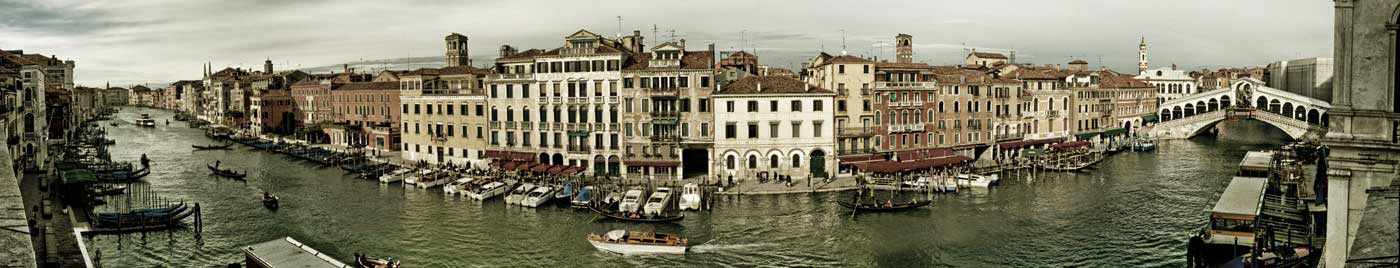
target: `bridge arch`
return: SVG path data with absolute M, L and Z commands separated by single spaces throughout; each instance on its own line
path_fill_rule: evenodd
M 1173 120 L 1171 111 L 1168 109 L 1162 109 L 1160 112 L 1160 121 L 1163 122 L 1169 121 Z
M 1183 111 L 1181 106 L 1176 106 L 1173 109 L 1171 118 L 1178 119 L 1183 117 Z
M 1197 101 L 1196 106 L 1195 106 L 1197 110 L 1196 113 L 1198 114 L 1211 111 L 1207 109 L 1207 105 L 1205 101 Z
M 1267 110 L 1269 103 L 1269 101 L 1267 97 L 1263 96 L 1259 96 L 1256 100 L 1255 107 L 1256 109 L 1260 109 Z
M 1207 104 L 1208 106 L 1207 111 L 1212 111 L 1216 110 L 1220 108 L 1217 99 L 1213 98 L 1212 98 L 1208 100 Z
M 1233 102 L 1232 102 L 1230 97 L 1227 93 L 1226 95 L 1221 95 L 1220 100 L 1222 108 L 1228 108 L 1233 106 Z
M 1294 107 L 1292 103 L 1290 102 L 1285 102 L 1283 105 L 1282 109 L 1280 112 L 1281 115 L 1289 116 L 1290 117 L 1294 117 L 1294 112 L 1293 114 Z
M 1309 109 L 1307 112 L 1306 122 L 1310 124 L 1314 124 L 1315 125 L 1320 123 L 1319 112 L 1315 109 Z
M 1185 105 L 1184 111 L 1184 116 L 1187 117 L 1193 116 L 1197 114 L 1195 111 L 1195 107 L 1194 104 L 1189 103 Z

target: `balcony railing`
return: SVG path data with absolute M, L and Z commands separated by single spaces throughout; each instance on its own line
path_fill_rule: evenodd
M 674 136 L 668 135 L 664 136 L 656 135 L 652 135 L 654 136 L 650 136 L 650 140 L 654 142 L 660 142 L 671 143 L 680 142 L 681 138 L 678 136 Z
M 937 85 L 933 82 L 929 82 L 925 81 L 923 82 L 875 82 L 875 88 L 933 88 Z
M 666 111 L 654 110 L 649 113 L 655 119 L 674 119 L 680 117 L 680 112 L 676 111 Z
M 649 96 L 656 97 L 679 97 L 679 90 L 676 88 L 655 88 L 653 89 L 648 89 L 646 90 Z
M 494 80 L 516 80 L 529 79 L 533 79 L 533 74 L 529 73 L 524 73 L 520 74 L 494 74 L 489 76 L 488 78 Z
M 489 128 L 494 129 L 500 129 L 501 125 L 501 122 L 497 121 L 499 122 L 490 122 L 489 124 Z
M 522 122 L 520 125 L 520 129 L 523 130 L 529 131 L 534 129 L 534 124 L 533 124 L 529 122 Z
M 998 142 L 1014 140 L 1019 140 L 1024 138 L 1024 134 L 1018 134 L 1006 134 L 996 135 L 995 137 Z
M 849 127 L 847 128 L 838 129 L 838 136 L 865 136 L 874 135 L 873 129 L 868 127 Z
M 504 128 L 508 130 L 512 130 L 516 128 L 516 122 L 512 121 L 508 122 L 505 122 L 505 126 Z
M 584 146 L 573 145 L 569 146 L 567 150 L 569 153 L 590 153 L 592 149 L 588 146 Z
M 550 123 L 543 122 L 539 122 L 538 125 L 539 130 L 543 131 L 547 131 L 550 130 Z

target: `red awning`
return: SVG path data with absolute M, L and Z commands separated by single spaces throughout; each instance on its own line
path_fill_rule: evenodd
M 544 171 L 551 174 L 563 174 L 563 170 L 567 169 L 569 167 L 565 166 L 553 166 L 548 169 L 548 170 Z
M 575 174 L 583 170 L 583 168 L 579 167 L 570 167 L 565 169 L 560 173 L 567 174 Z
M 897 162 L 891 161 L 881 162 L 863 163 L 856 168 L 872 172 L 881 173 L 891 173 L 933 168 L 965 163 L 973 159 L 968 157 L 959 155 L 950 156 L 926 159 L 910 161 L 901 161 Z
M 1001 143 L 999 145 L 1001 149 L 1015 149 L 1024 147 L 1035 146 L 1044 144 L 1057 143 L 1061 142 L 1065 140 L 1065 138 L 1056 138 L 1033 140 L 1028 140 L 1016 141 Z
M 501 166 L 503 167 L 502 168 L 506 170 L 515 170 L 513 169 L 521 163 L 510 161 Z
M 628 166 L 647 167 L 675 167 L 679 166 L 680 162 L 676 161 L 625 161 L 624 164 Z
M 531 171 L 536 172 L 545 172 L 555 167 L 555 166 L 547 164 L 537 164 L 532 166 Z
M 1050 148 L 1056 150 L 1065 150 L 1086 147 L 1091 144 L 1087 141 L 1076 141 L 1072 142 L 1068 142 L 1058 143 L 1050 145 Z
M 487 150 L 484 155 L 486 158 L 490 158 L 506 160 L 523 161 L 531 161 L 535 160 L 535 154 L 527 152 L 496 151 L 492 150 Z
M 865 154 L 861 155 L 853 155 L 841 156 L 837 159 L 843 164 L 850 164 L 862 162 L 879 161 L 885 160 L 884 155 L 874 154 Z
M 515 166 L 513 170 L 521 170 L 521 171 L 525 170 L 529 170 L 529 169 L 533 163 L 522 163 L 520 164 Z

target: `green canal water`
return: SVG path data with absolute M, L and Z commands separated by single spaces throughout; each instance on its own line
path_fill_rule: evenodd
M 679 224 L 653 225 L 593 221 L 592 214 L 562 207 L 531 209 L 504 206 L 498 199 L 484 204 L 442 195 L 439 189 L 421 190 L 344 177 L 338 168 L 322 168 L 244 147 L 226 151 L 191 151 L 190 145 L 210 142 L 199 131 L 172 120 L 172 125 L 143 130 L 127 124 L 109 128 L 109 137 L 119 141 L 113 148 L 113 160 L 134 161 L 144 153 L 153 160 L 152 174 L 144 180 L 164 198 L 201 203 L 205 219 L 203 238 L 197 241 L 189 230 L 125 236 L 103 236 L 89 241 L 89 246 L 101 250 L 105 267 L 219 267 L 243 259 L 239 247 L 288 236 L 345 261 L 357 252 L 397 257 L 410 267 L 986 267 L 1183 267 L 1186 236 L 1204 224 L 1203 211 L 1226 185 L 1244 152 L 1277 146 L 1253 141 L 1229 141 L 1208 137 L 1163 143 L 1152 153 L 1127 152 L 1110 157 L 1093 169 L 1079 174 L 1043 174 L 1035 178 L 1004 178 L 1001 185 L 988 191 L 935 196 L 932 208 L 897 214 L 863 214 L 855 217 L 835 203 L 840 194 L 807 194 L 720 199 L 711 212 L 690 213 Z M 685 256 L 629 257 L 598 252 L 582 239 L 585 234 L 620 228 L 672 232 L 687 236 L 695 247 Z M 250 172 L 247 183 L 209 177 L 205 164 L 215 161 Z M 160 123 L 173 115 L 166 111 L 125 107 L 116 118 L 127 123 L 148 112 Z M 282 208 L 274 212 L 263 208 L 256 195 L 265 188 L 282 196 Z

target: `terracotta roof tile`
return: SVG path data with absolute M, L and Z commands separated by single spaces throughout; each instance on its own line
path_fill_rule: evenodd
M 357 82 L 355 83 L 348 83 L 341 86 L 336 90 L 399 90 L 399 83 L 395 82 Z
M 974 55 L 980 58 L 991 59 L 1009 59 L 1004 55 L 999 53 L 981 52 L 973 52 L 972 55 Z
M 747 76 L 723 86 L 722 90 L 716 93 L 717 95 L 732 94 L 832 94 L 832 91 L 813 86 L 809 86 L 804 82 L 794 78 L 778 76 Z
M 709 51 L 686 51 L 681 60 L 681 69 L 709 69 L 713 68 L 712 53 Z M 635 54 L 628 59 L 628 62 L 623 69 L 628 70 L 644 70 L 651 68 L 649 64 L 651 53 Z

